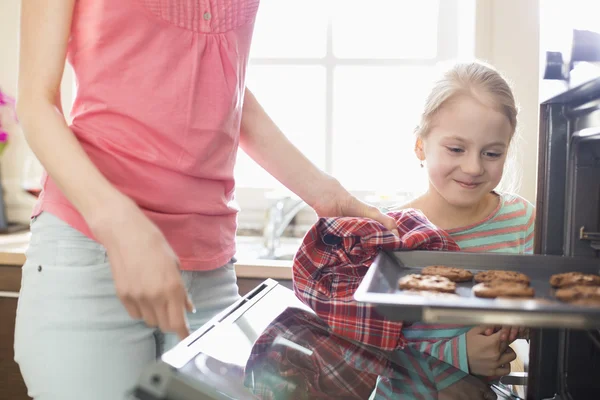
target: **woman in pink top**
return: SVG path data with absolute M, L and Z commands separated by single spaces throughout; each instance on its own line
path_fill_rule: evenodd
M 22 6 L 19 91 L 17 109 L 29 144 L 47 171 L 42 193 L 33 213 L 31 242 L 24 271 L 15 335 L 15 353 L 31 397 L 37 400 L 118 399 L 133 386 L 142 369 L 163 349 L 186 335 L 237 299 L 238 293 L 232 261 L 235 251 L 236 212 L 233 170 L 238 146 L 323 216 L 345 215 L 375 218 L 393 231 L 395 221 L 351 196 L 336 180 L 318 170 L 291 144 L 262 109 L 244 82 L 258 0 L 111 0 L 43 2 L 24 0 Z M 60 85 L 66 58 L 73 67 L 77 81 L 77 94 L 72 111 L 73 123 L 67 126 L 60 107 Z

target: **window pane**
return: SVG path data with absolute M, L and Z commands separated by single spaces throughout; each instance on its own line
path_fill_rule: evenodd
M 341 58 L 392 58 L 415 59 L 431 59 L 436 57 L 437 51 L 438 17 L 438 0 L 371 0 L 367 2 L 352 0 L 334 0 L 333 15 L 333 48 L 335 56 Z
M 265 110 L 289 139 L 314 163 L 321 168 L 325 166 L 325 68 L 317 66 L 251 66 L 248 71 L 247 80 L 247 86 L 255 95 Z M 243 187 L 261 187 L 270 188 L 279 186 L 279 183 L 255 163 L 245 154 L 240 151 L 236 168 L 236 175 L 237 185 Z
M 321 0 L 262 0 L 259 9 L 255 26 L 251 51 L 251 58 L 298 58 L 309 57 L 320 58 L 325 56 L 326 50 L 326 38 L 328 14 L 324 10 Z
M 347 187 L 354 190 L 409 191 L 423 188 L 426 183 L 426 179 L 413 152 L 414 146 L 413 131 L 417 124 L 423 100 L 427 93 L 434 69 L 430 67 L 353 67 L 336 67 L 334 85 L 333 131 L 333 174 Z

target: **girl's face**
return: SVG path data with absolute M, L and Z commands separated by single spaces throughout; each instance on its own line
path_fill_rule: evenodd
M 416 153 L 419 158 L 425 160 L 429 177 L 430 192 L 434 190 L 450 204 L 457 207 L 470 207 L 478 205 L 500 182 L 508 148 L 512 134 L 512 129 L 505 115 L 467 96 L 461 96 L 444 105 L 434 118 L 431 130 L 425 138 L 417 141 Z

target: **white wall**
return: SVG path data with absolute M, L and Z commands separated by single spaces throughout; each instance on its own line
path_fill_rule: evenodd
M 8 126 L 7 130 L 10 135 L 9 144 L 0 158 L 0 164 L 1 182 L 4 187 L 8 218 L 10 221 L 27 223 L 35 199 L 21 190 L 21 176 L 25 160 L 32 154 L 27 145 L 22 133 L 17 125 L 11 122 L 10 115 L 3 114 L 2 122 Z M 20 0 L 0 0 L 0 87 L 11 96 L 16 96 L 18 72 L 18 41 L 20 9 Z M 61 93 L 64 110 L 69 110 L 72 99 L 73 89 L 72 85 L 73 79 L 71 68 L 66 67 Z
M 539 56 L 540 29 L 539 24 L 539 0 L 477 0 L 475 53 L 478 58 L 484 59 L 504 73 L 513 85 L 515 95 L 521 111 L 518 120 L 518 130 L 520 135 L 518 168 L 521 173 L 521 181 L 520 194 L 531 202 L 535 202 L 537 166 L 537 142 L 539 118 L 539 81 L 540 77 Z
M 475 34 L 476 32 L 475 52 L 476 56 L 489 62 L 497 67 L 513 82 L 515 93 L 522 110 L 518 121 L 520 132 L 523 138 L 519 168 L 522 172 L 522 182 L 520 194 L 532 202 L 535 200 L 538 115 L 539 0 L 477 0 Z M 29 151 L 21 133 L 13 126 L 10 145 L 2 156 L 1 163 L 2 182 L 7 193 L 6 197 L 9 219 L 14 220 L 26 221 L 33 201 L 20 190 L 20 182 L 22 166 Z M 0 86 L 11 95 L 15 95 L 17 86 L 19 13 L 20 1 L 14 0 L 0 0 Z M 67 68 L 63 82 L 63 108 L 67 110 L 72 99 L 72 72 Z
M 22 163 L 28 150 L 24 139 L 16 124 L 12 123 L 9 115 L 5 112 L 2 116 L 3 125 L 8 125 L 9 139 L 9 144 L 2 155 L 0 169 L 2 182 L 5 192 L 5 198 L 9 220 L 17 220 L 26 221 L 25 211 L 33 205 L 33 200 L 20 191 L 19 181 Z M 19 1 L 3 0 L 0 6 L 0 25 L 1 29 L 0 40 L 0 85 L 4 91 L 13 96 L 16 95 L 18 63 L 18 46 L 17 41 L 18 33 Z

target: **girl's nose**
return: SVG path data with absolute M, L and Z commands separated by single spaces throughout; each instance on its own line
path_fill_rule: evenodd
M 484 170 L 482 161 L 479 155 L 469 156 L 465 157 L 461 166 L 461 170 L 466 174 L 472 176 L 479 176 L 483 174 Z

